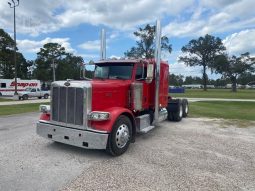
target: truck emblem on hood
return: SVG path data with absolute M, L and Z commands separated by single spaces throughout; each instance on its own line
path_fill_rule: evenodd
M 70 83 L 68 79 L 64 84 L 64 85 L 68 87 L 69 85 L 70 87 Z

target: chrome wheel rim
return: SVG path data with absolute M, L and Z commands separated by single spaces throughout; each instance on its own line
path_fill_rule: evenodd
M 125 146 L 127 143 L 129 139 L 129 130 L 127 125 L 125 124 L 123 124 L 119 126 L 116 132 L 116 144 L 118 148 L 122 148 L 125 147 Z

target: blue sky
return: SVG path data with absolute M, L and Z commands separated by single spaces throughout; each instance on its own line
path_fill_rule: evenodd
M 202 76 L 200 67 L 187 67 L 182 63 L 176 62 L 181 53 L 181 47 L 188 43 L 192 39 L 208 34 L 220 37 L 223 41 L 229 54 L 240 54 L 248 51 L 255 56 L 255 13 L 253 9 L 255 5 L 255 0 L 216 0 L 212 1 L 204 0 L 164 0 L 160 1 L 152 0 L 100 0 L 96 1 L 90 0 L 85 1 L 79 0 L 68 1 L 60 0 L 51 1 L 47 0 L 36 1 L 30 0 L 20 0 L 20 4 L 17 8 L 17 44 L 19 49 L 27 59 L 34 59 L 36 54 L 43 45 L 48 42 L 56 42 L 65 47 L 67 51 L 83 57 L 86 63 L 92 59 L 97 61 L 99 54 L 99 35 L 101 28 L 105 28 L 107 32 L 107 57 L 121 57 L 125 51 L 131 48 L 135 43 L 135 38 L 132 33 L 139 27 L 142 27 L 147 24 L 155 24 L 156 19 L 160 19 L 162 24 L 162 33 L 169 38 L 173 48 L 172 54 L 162 54 L 162 58 L 170 63 L 171 71 L 177 74 Z M 0 27 L 13 36 L 13 10 L 8 7 L 7 0 L 0 1 Z

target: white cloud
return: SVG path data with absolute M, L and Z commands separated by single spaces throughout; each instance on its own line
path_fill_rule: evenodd
M 26 39 L 22 40 L 17 40 L 17 45 L 20 51 L 24 53 L 35 53 L 41 50 L 39 49 L 42 48 L 44 44 L 49 43 L 57 43 L 63 46 L 67 52 L 73 53 L 77 52 L 71 47 L 70 41 L 69 43 L 69 38 L 49 38 L 49 37 L 39 41 L 30 40 Z
M 253 10 L 254 6 L 254 0 L 231 1 L 233 0 L 213 1 L 209 1 L 203 0 L 190 8 L 190 15 L 184 17 L 176 18 L 163 28 L 163 34 L 170 36 L 187 37 L 195 37 L 207 34 L 208 33 L 216 33 L 227 32 L 235 30 L 241 30 L 255 27 L 255 14 Z
M 78 46 L 78 47 L 83 49 L 86 50 L 94 51 L 96 50 L 100 50 L 100 42 L 99 40 L 96 40 L 92 41 L 88 41 L 79 45 Z
M 250 52 L 251 54 L 255 54 L 255 29 L 250 29 L 252 30 L 244 30 L 240 32 L 232 34 L 226 37 L 223 41 L 223 42 L 226 47 L 228 52 L 231 54 L 239 55 L 246 52 Z
M 165 15 L 178 15 L 188 7 L 191 6 L 194 0 L 178 1 L 180 0 L 167 0 L 163 1 L 149 0 L 125 0 L 121 2 L 118 0 L 113 0 L 103 1 L 105 0 L 94 1 L 90 0 L 85 2 L 81 0 L 68 1 L 60 0 L 51 1 L 49 0 L 40 1 L 26 0 L 24 1 L 20 1 L 20 5 L 16 8 L 17 22 L 17 31 L 24 34 L 35 35 L 56 31 L 62 28 L 77 26 L 83 23 L 86 23 L 94 25 L 98 25 L 102 24 L 120 30 L 133 29 L 138 25 L 153 22 L 158 18 L 161 18 Z M 7 2 L 1 0 L 0 5 L 1 18 L 0 16 L 0 26 L 11 31 L 13 26 L 12 20 L 13 10 L 9 8 Z

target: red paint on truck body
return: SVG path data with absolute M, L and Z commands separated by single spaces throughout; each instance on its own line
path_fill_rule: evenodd
M 103 111 L 110 112 L 111 118 L 106 121 L 90 121 L 92 128 L 109 132 L 111 132 L 113 124 L 118 117 L 119 116 L 124 113 L 128 113 L 134 119 L 136 115 L 138 115 L 140 111 L 134 111 L 134 108 L 132 108 L 130 103 L 131 85 L 134 82 L 143 84 L 143 98 L 142 102 L 143 110 L 155 109 L 155 78 L 153 78 L 152 82 L 147 84 L 145 80 L 139 81 L 135 81 L 135 76 L 137 68 L 140 63 L 135 63 L 133 69 L 132 74 L 132 78 L 129 80 L 118 80 L 120 79 L 112 80 L 109 79 L 101 80 L 96 79 L 92 80 L 92 111 Z M 168 63 L 161 61 L 160 68 L 160 82 L 159 103 L 161 107 L 167 107 L 168 101 L 168 85 L 169 67 Z M 149 60 L 144 62 L 146 63 L 151 62 L 155 65 L 155 60 Z M 147 67 L 146 64 L 143 66 Z

